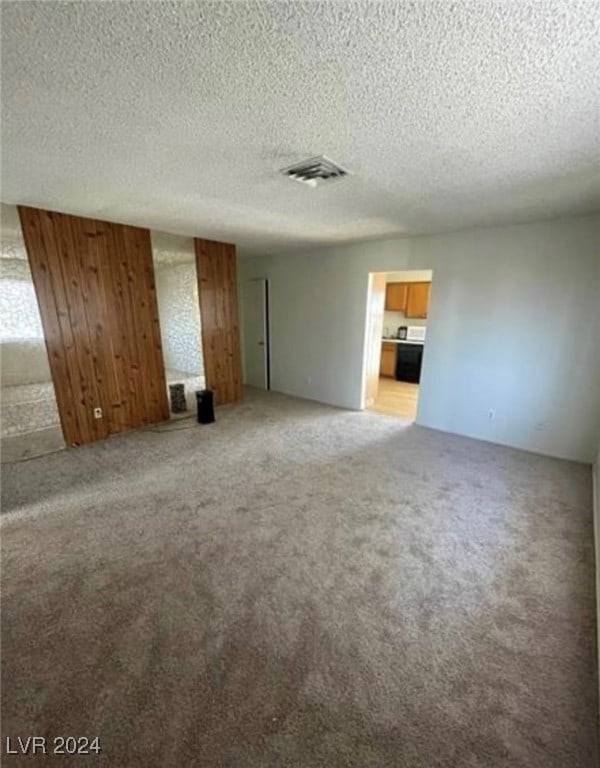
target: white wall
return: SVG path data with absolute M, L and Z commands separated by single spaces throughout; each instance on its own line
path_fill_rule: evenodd
M 368 249 L 373 248 L 375 243 L 262 258 L 242 259 L 238 263 L 240 280 L 262 277 L 270 277 L 271 354 L 272 358 L 271 377 L 272 389 L 350 408 L 359 408 L 362 385 L 363 346 L 365 335 L 368 271 L 385 271 L 402 265 L 402 259 L 408 260 L 409 240 L 400 240 L 389 246 L 385 255 L 373 261 L 367 258 Z M 375 265 L 366 268 L 362 258 Z
M 240 260 L 240 280 L 267 276 L 271 281 L 272 347 L 272 383 L 275 390 L 349 408 L 360 408 L 368 272 L 413 269 L 433 269 L 433 280 L 417 422 L 422 425 L 567 458 L 592 462 L 600 439 L 600 215 L 432 236 L 363 243 L 282 255 Z M 497 418 L 489 420 L 488 409 L 494 409 Z

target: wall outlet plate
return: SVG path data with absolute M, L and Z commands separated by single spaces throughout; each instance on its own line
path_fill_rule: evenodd
M 99 419 L 103 418 L 103 413 L 102 408 L 98 407 L 97 407 L 95 408 L 94 409 L 94 417 L 95 419 Z

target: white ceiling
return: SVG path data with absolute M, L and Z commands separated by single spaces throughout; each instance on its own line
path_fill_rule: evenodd
M 271 252 L 315 244 L 440 231 L 600 210 L 600 4 L 570 0 L 419 2 L 83 2 L 62 4 L 48 1 L 2 3 L 2 200 L 236 242 L 243 253 Z M 325 154 L 353 173 L 349 178 L 315 190 L 278 175 L 278 169 L 317 154 Z

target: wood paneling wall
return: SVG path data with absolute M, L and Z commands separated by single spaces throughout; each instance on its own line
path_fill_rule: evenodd
M 68 445 L 87 443 L 117 432 L 168 419 L 169 414 L 149 230 L 25 207 L 18 207 L 44 329 L 50 364 L 65 440 Z M 94 408 L 102 408 L 103 418 L 94 418 Z
M 215 404 L 222 404 L 240 401 L 242 397 L 242 374 L 236 268 L 236 252 L 235 245 L 200 239 L 195 239 L 195 245 L 199 291 L 204 364 L 206 385 L 215 392 Z

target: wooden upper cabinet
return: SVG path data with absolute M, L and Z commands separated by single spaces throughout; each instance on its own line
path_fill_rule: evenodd
M 408 284 L 406 307 L 405 314 L 407 318 L 427 318 L 429 305 L 431 283 L 427 282 L 416 282 Z
M 387 310 L 405 312 L 407 304 L 408 292 L 408 283 L 388 283 L 386 286 L 386 292 L 385 309 Z
M 414 282 L 410 283 L 394 282 L 386 284 L 386 293 L 385 310 L 403 312 L 407 318 L 426 318 L 428 314 L 431 282 Z

